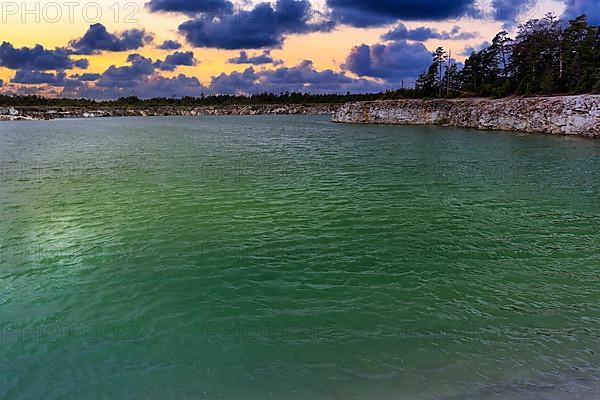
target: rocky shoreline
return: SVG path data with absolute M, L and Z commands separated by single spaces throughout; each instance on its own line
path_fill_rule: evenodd
M 333 115 L 333 121 L 343 123 L 417 125 L 437 125 L 491 130 L 510 131 L 564 135 L 576 135 L 590 137 L 600 137 L 600 95 L 581 95 L 579 96 L 570 96 L 490 99 L 486 98 L 423 100 L 400 100 L 348 103 L 339 108 Z
M 339 108 L 340 104 L 308 104 L 306 105 L 252 105 L 242 106 L 238 105 L 206 107 L 163 107 L 141 108 L 100 108 L 40 107 L 0 107 L 0 121 L 35 120 L 46 120 L 68 118 L 130 117 L 145 116 L 205 116 L 228 115 L 331 115 Z
M 207 116 L 230 115 L 332 115 L 333 122 L 365 124 L 428 125 L 434 125 L 517 132 L 600 137 L 600 95 L 581 95 L 577 96 L 537 97 L 526 98 L 516 97 L 497 99 L 481 98 L 418 100 L 413 99 L 361 102 L 343 104 L 241 105 L 198 107 L 177 107 L 127 108 L 103 107 L 92 108 L 46 107 L 0 107 L 0 121 L 29 120 L 44 120 L 68 118 L 130 117 L 139 116 Z

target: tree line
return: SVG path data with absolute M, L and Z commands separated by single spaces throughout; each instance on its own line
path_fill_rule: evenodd
M 513 95 L 533 96 L 538 95 L 600 93 L 600 27 L 589 24 L 585 14 L 567 22 L 561 20 L 552 14 L 547 14 L 544 18 L 531 20 L 520 25 L 515 38 L 511 38 L 506 31 L 499 32 L 493 39 L 490 45 L 479 51 L 474 52 L 465 60 L 463 68 L 459 70 L 457 63 L 453 61 L 448 53 L 440 46 L 434 53 L 432 64 L 427 71 L 419 76 L 416 87 L 420 96 L 425 97 L 490 96 L 499 97 Z
M 52 98 L 35 95 L 22 96 L 0 95 L 0 106 L 25 107 L 49 107 L 66 108 L 115 107 L 140 108 L 163 107 L 204 107 L 237 105 L 241 106 L 264 105 L 276 105 L 331 104 L 361 101 L 388 100 L 406 98 L 415 98 L 419 96 L 415 88 L 403 88 L 405 89 L 392 90 L 380 93 L 358 94 L 318 94 L 287 92 L 277 94 L 271 93 L 264 93 L 249 95 L 216 95 L 192 97 L 188 96 L 180 98 L 163 98 L 141 99 L 135 96 L 122 97 L 114 100 L 105 100 L 99 101 L 91 99 Z

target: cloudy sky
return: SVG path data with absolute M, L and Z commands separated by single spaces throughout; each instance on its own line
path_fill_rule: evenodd
M 368 92 L 412 85 L 417 75 L 425 70 L 431 61 L 430 52 L 440 45 L 451 51 L 453 58 L 462 62 L 471 49 L 477 49 L 503 28 L 514 34 L 519 22 L 542 17 L 549 12 L 569 18 L 586 12 L 592 23 L 600 24 L 600 0 L 275 0 L 271 2 L 226 0 L 76 0 L 1 2 L 0 78 L 3 92 L 111 98 L 128 95 L 143 97 L 165 97 L 219 93 L 239 93 L 295 91 L 312 92 Z

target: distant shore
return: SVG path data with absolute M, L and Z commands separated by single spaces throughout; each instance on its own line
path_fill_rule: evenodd
M 432 125 L 471 128 L 482 130 L 494 130 L 562 135 L 573 135 L 600 138 L 600 95 L 579 95 L 575 96 L 532 97 L 510 97 L 498 99 L 482 98 L 438 99 L 414 99 L 363 101 L 346 103 L 234 105 L 204 106 L 108 107 L 51 107 L 47 106 L 25 107 L 0 107 L 0 121 L 31 120 L 46 120 L 66 118 L 83 118 L 161 116 L 279 115 L 332 115 L 332 122 L 360 124 L 417 125 Z
M 130 117 L 139 116 L 200 116 L 223 115 L 332 115 L 342 104 L 329 104 L 297 104 L 279 105 L 275 104 L 255 105 L 235 105 L 221 106 L 187 107 L 178 106 L 174 107 L 147 107 L 143 108 L 135 107 L 128 108 L 122 107 L 97 107 L 87 108 L 65 107 L 6 107 L 0 106 L 0 121 L 35 120 L 46 120 L 70 118 Z

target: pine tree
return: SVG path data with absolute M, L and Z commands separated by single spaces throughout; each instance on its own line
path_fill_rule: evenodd
M 442 47 L 438 47 L 433 54 L 433 65 L 435 65 L 437 73 L 436 74 L 435 87 L 437 91 L 437 96 L 442 98 L 443 82 L 443 68 L 445 63 L 447 59 L 447 55 L 445 51 Z
M 443 90 L 444 70 L 444 65 L 447 59 L 446 51 L 442 47 L 438 47 L 434 53 L 432 53 L 432 63 L 426 73 L 420 75 L 417 80 L 416 85 L 417 90 L 425 97 L 442 97 Z

